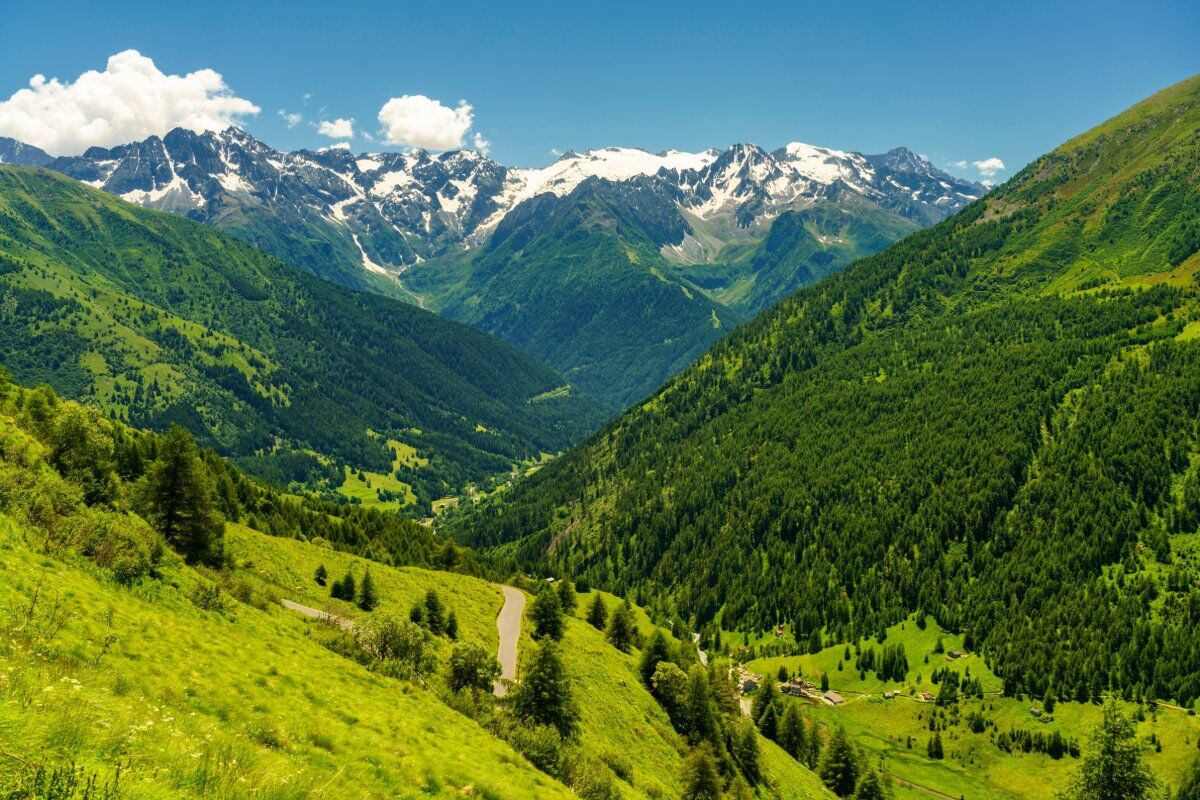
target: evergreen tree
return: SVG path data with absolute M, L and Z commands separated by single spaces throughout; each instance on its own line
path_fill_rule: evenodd
M 814 724 L 808 729 L 807 744 L 807 754 L 804 760 L 809 768 L 815 770 L 819 764 L 823 750 L 822 745 L 822 738 L 818 725 Z
M 656 628 L 642 652 L 639 668 L 644 686 L 650 687 L 658 663 L 671 660 L 670 646 L 665 636 L 660 629 Z
M 452 640 L 457 640 L 458 636 L 458 623 L 455 611 L 451 610 L 447 616 L 445 626 L 445 633 L 448 638 Z
M 820 762 L 818 773 L 822 780 L 828 788 L 840 797 L 848 797 L 856 790 L 860 769 L 858 755 L 848 738 L 843 727 L 839 726 L 834 730 Z
M 796 702 L 788 702 L 779 726 L 779 730 L 777 742 L 789 755 L 798 760 L 804 759 L 807 748 L 805 723 Z
M 767 705 L 762 714 L 758 720 L 758 727 L 763 736 L 772 741 L 778 741 L 780 722 L 779 704 L 772 703 Z
M 315 583 L 320 586 L 326 586 L 328 575 L 325 565 L 320 563 L 316 569 L 314 576 Z
M 941 760 L 944 756 L 944 750 L 942 740 L 939 732 L 935 730 L 933 733 L 927 746 L 927 752 L 930 758 Z
M 885 783 L 876 770 L 868 769 L 863 774 L 859 781 L 854 794 L 854 800 L 888 800 L 889 794 Z
M 568 677 L 556 644 L 553 640 L 546 639 L 538 646 L 530 656 L 519 683 L 511 696 L 514 713 L 526 723 L 554 726 L 563 737 L 570 737 L 575 732 L 579 716 Z
M 711 746 L 705 742 L 691 751 L 683 762 L 681 782 L 683 786 L 682 800 L 722 800 L 722 784 Z
M 447 539 L 442 545 L 437 554 L 434 560 L 434 565 L 439 569 L 445 571 L 452 571 L 460 564 L 460 557 L 459 550 L 451 540 Z
M 349 568 L 342 579 L 339 598 L 347 602 L 354 602 L 357 593 L 356 582 Z
M 424 599 L 424 625 L 435 635 L 442 635 L 445 631 L 445 610 L 439 595 L 434 589 L 430 588 L 427 592 Z
M 218 566 L 223 558 L 224 521 L 214 508 L 212 484 L 190 434 L 182 426 L 174 425 L 159 440 L 159 453 L 148 473 L 147 484 L 149 517 L 155 529 L 189 562 Z
M 598 591 L 594 596 L 589 606 L 586 617 L 588 623 L 598 630 L 604 631 L 607 624 L 608 615 L 607 606 L 601 594 Z
M 628 598 L 611 614 L 606 631 L 606 636 L 612 645 L 623 652 L 627 652 L 634 647 L 636 643 L 637 633 L 632 606 Z
M 755 784 L 761 779 L 762 775 L 760 760 L 760 753 L 757 730 L 754 725 L 747 717 L 737 717 L 731 722 L 729 734 L 731 754 L 735 763 L 742 774 L 750 783 Z
M 558 592 L 561 607 L 564 614 L 569 615 L 573 615 L 577 607 L 578 599 L 573 582 L 564 578 L 555 585 Z
M 1159 785 L 1145 760 L 1147 745 L 1137 739 L 1135 723 L 1122 713 L 1111 698 L 1105 707 L 1101 721 L 1092 733 L 1081 765 L 1072 780 L 1064 796 L 1068 800 L 1141 800 L 1155 796 Z
M 535 598 L 530 613 L 534 628 L 532 637 L 536 640 L 548 638 L 558 641 L 563 637 L 565 625 L 559 594 L 554 586 L 546 584 Z
M 691 738 L 694 742 L 715 738 L 717 722 L 708 681 L 707 670 L 699 664 L 694 664 L 688 672 L 685 699 L 685 714 Z
M 829 691 L 830 686 L 827 673 L 822 672 L 820 682 L 820 690 L 823 692 Z
M 768 707 L 781 703 L 781 697 L 778 687 L 772 677 L 768 673 L 763 679 L 754 694 L 751 704 L 751 718 L 757 722 L 763 715 Z
M 376 588 L 369 567 L 365 572 L 359 589 L 357 603 L 359 608 L 364 611 L 369 612 L 378 606 L 379 599 Z
M 781 664 L 778 670 L 776 678 L 779 683 L 783 683 L 787 682 L 789 678 L 789 674 L 786 666 Z

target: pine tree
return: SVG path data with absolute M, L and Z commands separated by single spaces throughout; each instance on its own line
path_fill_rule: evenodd
M 519 683 L 511 696 L 514 713 L 528 723 L 554 726 L 565 738 L 574 734 L 579 716 L 568 677 L 556 644 L 553 640 L 544 640 L 530 656 Z
M 779 737 L 780 716 L 777 703 L 768 704 L 758 720 L 758 727 L 763 736 L 772 741 L 778 741 Z
M 561 603 L 557 590 L 552 585 L 545 585 L 535 598 L 530 613 L 534 628 L 532 637 L 536 640 L 548 638 L 558 641 L 563 637 L 565 625 Z
M 424 599 L 424 623 L 431 633 L 435 635 L 441 635 L 445 629 L 445 610 L 439 595 L 432 587 L 427 592 Z
M 601 594 L 597 592 L 589 606 L 586 617 L 588 623 L 598 630 L 604 631 L 606 627 L 608 615 L 607 606 Z
M 174 424 L 160 439 L 158 456 L 150 468 L 147 479 L 149 516 L 156 530 L 189 562 L 218 566 L 223 558 L 224 521 L 214 508 L 211 482 L 191 436 L 184 428 Z
M 928 744 L 927 748 L 927 752 L 930 758 L 941 760 L 944 756 L 943 744 L 939 732 L 934 731 Z
M 325 586 L 327 581 L 328 575 L 325 565 L 321 563 L 316 569 L 314 576 L 315 582 L 320 586 Z
M 670 661 L 671 657 L 670 646 L 661 630 L 656 628 L 642 652 L 639 668 L 643 683 L 647 687 L 651 686 L 654 672 L 659 662 Z
M 352 574 L 348 569 L 347 573 L 342 578 L 339 598 L 347 602 L 354 602 L 357 593 L 356 582 Z
M 707 675 L 707 670 L 699 664 L 694 664 L 688 672 L 684 712 L 691 737 L 694 742 L 715 738 L 717 722 Z
M 612 645 L 623 652 L 627 652 L 634 647 L 637 634 L 632 607 L 628 599 L 624 601 L 611 616 L 606 631 L 606 636 Z
M 1092 734 L 1081 765 L 1072 780 L 1064 796 L 1068 800 L 1141 800 L 1155 795 L 1159 785 L 1145 760 L 1147 745 L 1138 739 L 1134 722 L 1122 713 L 1111 698 L 1105 707 L 1101 721 Z
M 573 582 L 566 579 L 559 581 L 556 585 L 562 610 L 565 615 L 573 615 L 577 607 L 578 601 L 577 596 Z
M 823 692 L 829 691 L 830 686 L 827 673 L 823 672 L 821 676 L 820 685 L 820 690 Z
M 708 743 L 704 742 L 693 750 L 684 760 L 682 770 L 683 800 L 722 800 L 722 783 L 711 747 Z
M 445 633 L 448 638 L 452 640 L 457 640 L 458 636 L 458 623 L 456 614 L 452 609 L 447 616 L 445 626 Z
M 370 569 L 369 568 L 365 571 L 359 591 L 357 603 L 359 608 L 368 613 L 377 607 L 379 600 Z
M 886 800 L 889 796 L 886 785 L 876 770 L 868 768 L 860 779 L 854 794 L 854 800 Z
M 779 726 L 778 743 L 789 755 L 798 760 L 804 759 L 807 748 L 805 723 L 796 702 L 788 702 Z
M 819 766 L 819 775 L 827 787 L 840 797 L 848 797 L 855 791 L 860 770 L 858 756 L 843 727 L 839 726 L 835 730 L 827 745 Z
M 772 677 L 768 674 L 763 679 L 754 694 L 751 704 L 751 718 L 757 722 L 762 716 L 768 707 L 777 704 L 781 701 L 781 696 L 777 686 Z
M 730 742 L 731 754 L 738 768 L 746 779 L 752 784 L 756 784 L 762 777 L 760 761 L 760 753 L 757 730 L 754 725 L 748 718 L 738 717 L 730 723 Z

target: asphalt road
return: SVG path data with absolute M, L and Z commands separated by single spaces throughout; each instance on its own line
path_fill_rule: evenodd
M 526 601 L 523 593 L 513 587 L 501 586 L 506 601 L 497 619 L 499 639 L 497 658 L 501 666 L 501 677 L 494 683 L 494 694 L 500 698 L 508 693 L 508 681 L 515 681 L 517 672 L 517 645 L 520 634 L 522 617 Z

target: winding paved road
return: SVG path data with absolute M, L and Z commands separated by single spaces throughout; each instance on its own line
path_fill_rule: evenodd
M 497 624 L 499 639 L 497 658 L 501 666 L 501 677 L 494 682 L 494 694 L 498 697 L 504 697 L 508 691 L 507 681 L 515 680 L 517 663 L 517 645 L 521 629 L 521 623 L 525 602 L 525 596 L 520 590 L 507 586 L 501 586 L 505 599 L 505 603 L 497 618 Z

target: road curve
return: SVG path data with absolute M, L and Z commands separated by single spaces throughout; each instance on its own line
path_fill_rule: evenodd
M 515 680 L 517 663 L 517 645 L 521 630 L 521 622 L 525 604 L 525 596 L 520 590 L 507 586 L 501 586 L 504 596 L 505 602 L 497 618 L 497 626 L 499 637 L 499 643 L 497 657 L 501 667 L 501 677 L 494 682 L 494 694 L 498 697 L 502 697 L 508 693 L 508 681 Z

